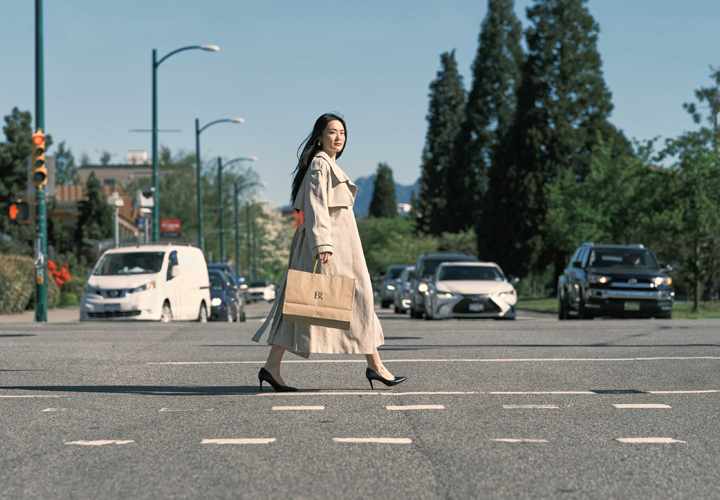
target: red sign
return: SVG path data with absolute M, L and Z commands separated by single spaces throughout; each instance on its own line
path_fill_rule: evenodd
M 180 235 L 181 229 L 181 220 L 178 218 L 161 218 L 160 223 L 160 231 L 163 236 L 176 237 Z

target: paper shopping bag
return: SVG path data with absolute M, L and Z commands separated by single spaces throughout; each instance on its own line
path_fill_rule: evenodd
M 331 275 L 316 274 L 317 261 L 313 273 L 289 269 L 288 272 L 283 305 L 283 319 L 287 321 L 339 329 L 349 330 L 352 319 L 355 285 L 355 279 L 335 276 Z

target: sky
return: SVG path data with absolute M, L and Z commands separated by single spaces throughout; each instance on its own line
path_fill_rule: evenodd
M 259 195 L 277 205 L 288 204 L 297 149 L 319 115 L 329 111 L 341 112 L 347 122 L 347 148 L 338 163 L 352 179 L 372 174 L 380 161 L 391 165 L 396 183 L 411 184 L 419 177 L 421 154 L 427 128 L 428 86 L 438 72 L 440 53 L 454 49 L 466 90 L 472 83 L 470 68 L 477 49 L 480 26 L 487 12 L 487 2 L 482 0 L 304 1 L 277 0 L 273 2 L 161 0 L 100 2 L 96 0 L 45 1 L 45 127 L 56 143 L 64 139 L 78 158 L 85 152 L 95 164 L 104 150 L 114 153 L 112 162 L 123 163 L 128 150 L 151 150 L 151 134 L 128 132 L 151 127 L 151 50 L 157 48 L 159 56 L 186 45 L 216 44 L 220 52 L 185 51 L 165 61 L 158 69 L 159 129 L 179 129 L 181 133 L 161 133 L 159 141 L 174 151 L 194 152 L 194 118 L 203 124 L 220 118 L 243 117 L 245 124 L 217 124 L 200 134 L 203 159 L 257 156 L 259 161 L 251 165 L 268 184 Z M 716 42 L 720 3 L 715 0 L 589 0 L 588 7 L 600 27 L 599 46 L 606 82 L 613 95 L 614 110 L 610 120 L 631 138 L 672 137 L 696 127 L 681 105 L 693 99 L 693 89 L 710 84 L 709 65 L 720 65 Z M 2 0 L 0 23 L 0 113 L 5 116 L 15 107 L 34 112 L 34 1 Z M 516 0 L 516 12 L 524 27 L 528 25 L 525 12 L 532 0 Z

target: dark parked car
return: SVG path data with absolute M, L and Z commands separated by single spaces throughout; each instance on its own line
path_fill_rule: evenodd
M 672 270 L 671 266 L 660 263 L 653 252 L 642 245 L 595 245 L 591 243 L 584 243 L 574 253 L 568 266 L 558 280 L 558 313 L 561 320 L 576 318 L 590 319 L 596 316 L 642 317 L 671 318 L 674 295 L 672 280 L 666 273 Z
M 247 301 L 247 289 L 248 287 L 245 278 L 241 276 L 238 278 L 232 266 L 226 263 L 215 263 L 213 264 L 208 264 L 207 266 L 208 270 L 215 269 L 220 270 L 226 274 L 226 275 L 231 276 L 235 283 L 238 285 L 240 293 L 243 295 L 242 299 L 245 304 Z
M 388 267 L 380 290 L 381 300 L 381 308 L 389 308 L 392 303 L 393 303 L 395 292 L 400 283 L 400 275 L 407 266 L 403 265 L 393 265 Z
M 443 262 L 476 262 L 479 260 L 474 255 L 454 253 L 450 253 L 438 252 L 440 253 L 422 254 L 419 258 L 415 268 L 415 274 L 410 292 L 410 313 L 412 318 L 419 319 L 423 317 L 425 309 L 425 294 L 428 290 L 428 283 L 435 274 L 438 266 Z
M 245 321 L 246 319 L 242 297 L 235 282 L 221 270 L 215 269 L 209 269 L 208 274 L 210 282 L 211 304 L 211 310 L 210 319 L 230 322 L 237 321 Z

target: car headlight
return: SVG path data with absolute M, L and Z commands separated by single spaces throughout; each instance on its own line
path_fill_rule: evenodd
M 222 300 L 220 298 L 216 297 L 214 298 L 212 298 L 211 303 L 212 306 L 216 307 L 221 305 L 222 304 Z
M 84 294 L 95 294 L 97 293 L 99 289 L 86 283 L 83 287 L 82 292 Z
M 515 295 L 515 290 L 513 289 L 505 291 L 499 293 L 499 296 L 508 295 Z
M 153 281 L 143 285 L 130 290 L 129 289 L 127 293 L 136 293 L 156 288 L 156 283 L 157 282 Z
M 395 290 L 395 286 L 393 285 L 387 285 L 387 289 L 390 290 Z
M 656 277 L 653 281 L 656 287 L 663 286 L 663 285 L 668 286 L 672 285 L 672 280 L 671 278 Z
M 425 283 L 420 283 L 417 288 L 417 291 L 421 293 L 423 293 L 427 291 L 428 289 L 428 285 Z
M 445 299 L 450 299 L 455 297 L 455 294 L 451 292 L 444 292 L 440 291 L 435 293 L 438 298 Z
M 610 282 L 612 278 L 607 276 L 597 275 L 591 275 L 587 277 L 590 284 L 605 284 Z

